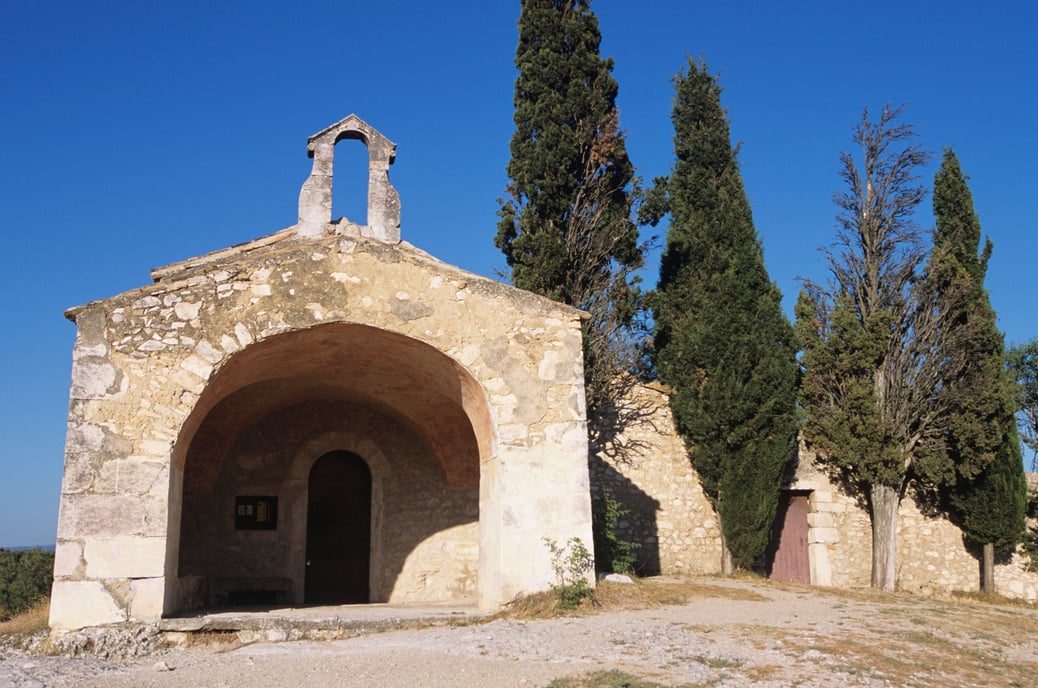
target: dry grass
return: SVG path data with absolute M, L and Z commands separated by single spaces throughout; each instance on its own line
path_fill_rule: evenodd
M 950 688 L 984 685 L 1017 688 L 1034 685 L 1038 670 L 1038 615 L 1013 607 L 898 596 L 900 605 L 876 604 L 876 600 L 864 600 L 873 612 L 851 631 L 818 632 L 808 626 L 797 630 L 759 625 L 737 625 L 721 630 L 707 626 L 689 628 L 701 632 L 728 635 L 759 649 L 780 647 L 789 660 L 787 667 L 766 664 L 745 666 L 738 672 L 755 681 L 775 680 L 788 673 L 788 667 L 800 667 L 807 673 L 820 664 L 845 677 L 883 682 L 889 685 L 926 687 L 939 685 Z M 884 602 L 895 596 L 882 596 Z
M 1031 602 L 1019 599 L 1004 597 L 1000 595 L 974 591 L 971 592 L 963 591 L 952 592 L 951 598 L 957 602 L 968 603 L 973 603 L 981 605 L 1005 607 L 1009 606 L 1033 609 L 1038 609 L 1038 603 L 1031 601 Z
M 746 601 L 763 601 L 767 598 L 755 592 L 743 588 L 697 582 L 674 581 L 636 578 L 633 584 L 615 583 L 603 581 L 598 583 L 593 598 L 585 600 L 576 609 L 563 611 L 558 609 L 554 593 L 547 591 L 522 597 L 508 604 L 504 610 L 489 619 L 544 619 L 570 615 L 584 615 L 607 612 L 643 609 L 663 606 L 684 604 L 695 598 L 719 598 Z
M 616 671 L 603 671 L 576 677 L 557 679 L 548 684 L 548 688 L 663 688 L 660 684 L 650 682 L 639 679 L 625 673 Z
M 0 625 L 0 638 L 9 639 L 16 639 L 28 637 L 47 630 L 49 614 L 49 599 L 45 598 L 41 600 L 28 610 L 20 614 L 5 619 Z

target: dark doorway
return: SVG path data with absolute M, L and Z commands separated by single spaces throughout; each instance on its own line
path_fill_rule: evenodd
M 320 457 L 311 468 L 308 489 L 305 601 L 309 603 L 338 604 L 365 603 L 369 601 L 370 534 L 371 522 L 371 474 L 365 462 L 358 455 L 345 451 L 334 451 Z
M 808 545 L 808 494 L 797 492 L 783 492 L 778 505 L 769 553 L 769 575 L 770 579 L 811 584 Z

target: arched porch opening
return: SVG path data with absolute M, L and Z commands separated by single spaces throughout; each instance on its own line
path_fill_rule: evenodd
M 313 490 L 310 473 L 327 452 L 348 452 L 361 458 L 370 471 L 370 528 L 367 601 L 420 602 L 475 600 L 478 592 L 480 468 L 491 454 L 492 438 L 490 412 L 481 386 L 463 367 L 434 347 L 409 337 L 363 325 L 329 324 L 269 337 L 235 354 L 213 375 L 181 431 L 173 454 L 168 565 L 166 613 L 236 603 L 301 604 L 307 601 L 308 509 Z

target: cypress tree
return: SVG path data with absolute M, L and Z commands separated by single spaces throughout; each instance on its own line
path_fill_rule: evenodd
M 967 540 L 983 547 L 981 589 L 994 594 L 994 566 L 996 553 L 1011 553 L 1025 536 L 1027 503 L 1027 485 L 1022 465 L 1022 458 L 1015 425 L 1007 425 L 1005 434 L 1006 439 L 999 448 L 992 463 L 973 480 L 959 481 L 951 499 L 959 515 Z
M 638 310 L 639 295 L 631 273 L 642 265 L 643 253 L 631 211 L 639 193 L 619 121 L 616 100 L 618 85 L 612 75 L 613 61 L 598 54 L 601 37 L 596 16 L 590 11 L 590 0 L 522 0 L 515 64 L 518 70 L 514 100 L 514 130 L 507 173 L 510 179 L 500 211 L 495 245 L 504 252 L 514 285 L 588 311 L 592 318 L 585 326 L 585 376 L 588 404 L 592 411 L 616 399 L 618 375 L 631 367 L 637 356 L 630 328 Z
M 624 136 L 619 129 L 616 104 L 618 84 L 612 76 L 613 60 L 599 57 L 600 31 L 588 0 L 523 0 L 515 62 L 519 72 L 515 85 L 514 118 L 516 129 L 512 138 L 507 201 L 502 205 L 495 244 L 504 252 L 516 286 L 580 307 L 585 297 L 576 278 L 575 245 L 588 238 L 570 235 L 579 210 L 579 195 L 594 181 L 603 187 L 596 199 L 601 218 L 589 231 L 608 232 L 610 249 L 596 256 L 596 269 L 606 269 L 611 261 L 634 266 L 641 265 L 637 229 L 630 219 L 633 166 L 627 155 Z
M 677 425 L 689 448 L 690 458 L 720 518 L 725 546 L 734 564 L 749 568 L 766 549 L 778 502 L 783 472 L 795 446 L 795 414 L 796 368 L 792 328 L 782 312 L 780 291 L 768 276 L 738 166 L 736 150 L 731 145 L 727 117 L 720 104 L 721 86 L 703 63 L 689 59 L 687 71 L 674 77 L 676 93 L 672 115 L 676 159 L 670 177 L 658 179 L 646 207 L 668 211 L 671 217 L 657 291 L 653 300 L 655 328 L 655 366 L 660 379 L 674 389 L 670 402 Z M 731 569 L 726 555 L 723 569 Z
M 943 383 L 950 402 L 946 418 L 948 451 L 951 461 L 946 464 L 955 474 L 943 476 L 952 484 L 951 501 L 960 518 L 967 539 L 984 547 L 982 587 L 992 592 L 994 553 L 1014 549 L 1023 531 L 1026 507 L 1026 484 L 1014 416 L 1015 408 L 1014 391 L 1005 367 L 1004 342 L 983 283 L 992 249 L 990 238 L 978 255 L 981 229 L 967 182 L 955 153 L 947 148 L 935 179 L 933 203 L 936 226 L 933 251 L 927 277 L 936 294 L 936 303 L 949 314 L 946 326 L 951 334 L 945 354 L 969 361 L 969 365 Z

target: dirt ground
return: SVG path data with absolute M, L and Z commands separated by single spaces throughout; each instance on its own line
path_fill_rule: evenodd
M 212 645 L 204 647 L 161 649 L 137 658 L 115 661 L 89 657 L 55 657 L 0 649 L 0 686 L 16 688 L 73 686 L 95 688 L 281 688 L 285 686 L 458 687 L 542 687 L 561 677 L 579 677 L 614 669 L 662 686 L 799 686 L 810 687 L 907 686 L 1038 686 L 1038 609 L 1031 607 L 793 586 L 762 581 L 709 578 L 686 582 L 674 589 L 690 595 L 688 601 L 634 610 L 611 610 L 554 619 L 500 618 L 492 621 L 386 632 L 344 640 Z

